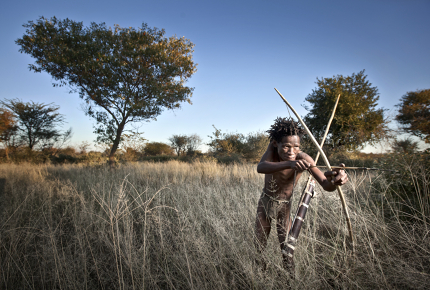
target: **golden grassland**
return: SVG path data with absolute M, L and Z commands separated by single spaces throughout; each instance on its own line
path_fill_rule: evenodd
M 295 289 L 430 289 L 429 192 L 427 186 L 429 176 L 410 172 L 419 202 L 417 207 L 407 199 L 393 198 L 392 182 L 380 173 L 349 172 L 350 181 L 344 188 L 356 239 L 355 256 L 351 252 L 345 222 L 336 192 L 325 192 L 318 187 L 319 194 L 313 199 L 300 235 L 295 255 L 296 267 L 296 280 L 290 282 L 286 272 L 282 269 L 278 241 L 273 230 L 264 256 L 269 268 L 263 273 L 254 261 L 258 257 L 253 242 L 256 205 L 263 185 L 263 175 L 257 174 L 255 164 L 236 164 L 224 165 L 211 162 L 198 162 L 190 163 L 170 161 L 163 163 L 129 163 L 111 171 L 104 166 L 62 165 L 0 164 L 0 289 L 285 289 L 288 285 Z M 295 191 L 293 208 L 295 208 L 306 178 L 302 178 Z M 402 209 L 405 205 L 412 209 L 407 215 Z

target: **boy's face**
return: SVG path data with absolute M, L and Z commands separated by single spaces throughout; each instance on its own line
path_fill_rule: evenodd
M 296 135 L 292 135 L 294 136 L 284 136 L 281 141 L 282 142 L 277 142 L 275 141 L 273 145 L 277 148 L 278 155 L 282 161 L 290 161 L 295 160 L 297 156 L 300 152 L 300 137 Z

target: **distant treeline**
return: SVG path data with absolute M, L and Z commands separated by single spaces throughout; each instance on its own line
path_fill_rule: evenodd
M 198 149 L 202 144 L 199 136 L 195 134 L 190 136 L 180 135 L 174 135 L 170 138 L 171 144 L 159 142 L 148 142 L 139 136 L 138 142 L 133 136 L 124 141 L 123 146 L 116 155 L 116 161 L 121 163 L 130 162 L 146 161 L 163 162 L 173 160 L 189 162 L 197 160 L 224 163 L 257 163 L 265 151 L 269 143 L 266 133 L 259 132 L 246 135 L 241 133 L 223 133 L 216 128 L 208 145 L 209 149 L 206 153 Z M 88 142 L 84 142 L 76 147 L 69 146 L 62 148 L 51 147 L 31 150 L 25 146 L 12 146 L 0 149 L 0 163 L 10 162 L 15 163 L 21 163 L 25 162 L 39 164 L 43 163 L 60 164 L 86 163 L 91 164 L 102 164 L 107 162 L 110 150 L 109 145 L 97 151 L 87 149 L 91 146 Z M 332 164 L 345 163 L 349 166 L 359 166 L 372 167 L 382 159 L 391 154 L 377 154 L 343 150 L 338 148 L 333 148 L 329 146 L 323 149 L 331 160 Z M 416 143 L 406 139 L 393 146 L 391 152 L 410 154 L 417 152 Z M 200 140 L 197 146 L 193 147 L 186 143 L 181 145 L 182 150 L 178 148 L 178 139 L 190 140 L 190 137 Z M 303 151 L 312 156 L 316 154 L 315 150 L 305 137 L 302 146 Z

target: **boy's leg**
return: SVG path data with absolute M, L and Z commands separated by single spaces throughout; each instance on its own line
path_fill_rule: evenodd
M 279 244 L 280 242 L 281 252 L 285 244 L 292 222 L 290 216 L 290 204 L 285 203 L 285 204 L 280 205 L 280 208 L 278 212 L 276 225 L 277 229 Z M 295 276 L 295 267 L 293 258 L 286 256 L 282 253 L 283 263 L 283 267 L 289 272 L 291 277 L 294 278 Z
M 262 198 L 260 198 L 257 208 L 256 220 L 255 225 L 255 244 L 257 251 L 261 254 L 267 245 L 267 240 L 271 230 L 271 221 L 266 212 L 266 206 L 264 203 Z M 265 268 L 265 263 L 263 258 L 261 256 L 261 259 L 257 258 L 256 260 L 258 264 L 262 264 L 263 271 Z

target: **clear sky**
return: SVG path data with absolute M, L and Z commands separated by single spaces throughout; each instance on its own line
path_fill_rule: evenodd
M 285 106 L 275 91 L 274 86 L 289 100 L 302 116 L 307 113 L 303 106 L 305 97 L 316 87 L 316 78 L 329 77 L 340 74 L 351 75 L 364 69 L 369 81 L 380 90 L 379 106 L 388 109 L 390 115 L 395 115 L 395 105 L 406 92 L 430 88 L 430 4 L 429 0 L 296 1 L 283 0 L 247 1 L 202 0 L 116 1 L 15 0 L 2 2 L 0 13 L 1 33 L 0 54 L 0 99 L 18 98 L 22 100 L 56 104 L 67 121 L 63 128 L 72 127 L 74 132 L 71 144 L 77 145 L 84 141 L 92 141 L 96 138 L 93 132 L 94 121 L 85 115 L 80 108 L 81 101 L 77 94 L 68 94 L 68 87 L 54 88 L 50 76 L 46 73 L 36 73 L 28 71 L 28 64 L 35 62 L 29 55 L 19 53 L 15 40 L 23 36 L 25 30 L 22 25 L 41 16 L 48 18 L 55 16 L 60 19 L 67 18 L 87 24 L 105 22 L 107 26 L 138 27 L 144 22 L 153 27 L 164 28 L 167 36 L 175 35 L 189 39 L 195 44 L 194 61 L 198 64 L 197 71 L 187 84 L 195 88 L 191 105 L 184 103 L 181 109 L 174 111 L 165 111 L 155 121 L 136 124 L 147 140 L 168 143 L 168 138 L 175 134 L 198 134 L 207 142 L 213 131 L 213 125 L 225 132 L 236 132 L 245 133 L 267 130 L 277 116 L 284 116 L 288 114 Z

